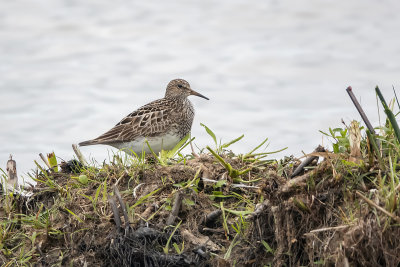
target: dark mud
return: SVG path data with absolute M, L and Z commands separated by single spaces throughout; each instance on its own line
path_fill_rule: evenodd
M 179 163 L 163 166 L 154 163 L 150 164 L 123 166 L 118 160 L 99 169 L 91 168 L 71 168 L 65 165 L 62 172 L 49 172 L 36 174 L 39 180 L 32 197 L 26 198 L 21 196 L 3 197 L 1 215 L 3 231 L 1 263 L 5 265 L 70 266 L 300 266 L 398 266 L 400 262 L 400 233 L 399 222 L 381 212 L 358 197 L 356 191 L 370 199 L 378 206 L 385 207 L 386 200 L 376 193 L 377 184 L 373 182 L 381 173 L 370 166 L 343 164 L 342 159 L 327 155 L 324 160 L 296 176 L 291 178 L 293 172 L 300 162 L 292 158 L 255 164 L 230 154 L 223 155 L 224 160 L 236 169 L 251 168 L 249 172 L 239 177 L 229 177 L 226 169 L 211 155 L 207 154 Z M 81 184 L 77 179 L 82 170 L 89 179 L 88 184 Z M 389 212 L 395 217 L 400 216 L 398 208 Z M 10 206 L 6 201 L 15 203 Z

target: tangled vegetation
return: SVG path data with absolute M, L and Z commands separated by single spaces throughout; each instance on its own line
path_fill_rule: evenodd
M 0 262 L 5 266 L 258 266 L 398 266 L 400 262 L 400 213 L 399 209 L 400 183 L 399 177 L 400 133 L 392 112 L 395 102 L 387 104 L 381 97 L 387 119 L 377 135 L 353 121 L 350 125 L 323 132 L 333 143 L 332 151 L 319 147 L 302 161 L 290 156 L 277 161 L 266 157 L 273 153 L 264 152 L 267 139 L 247 154 L 235 154 L 229 150 L 230 145 L 241 140 L 243 136 L 226 143 L 220 142 L 212 131 L 203 125 L 215 144 L 190 155 L 182 155 L 180 151 L 193 140 L 184 139 L 173 151 L 139 157 L 131 157 L 121 153 L 114 155 L 106 165 L 89 164 L 82 158 L 58 164 L 54 153 L 46 159 L 46 168 L 37 163 L 38 171 L 31 176 L 38 184 L 28 190 L 30 195 L 6 190 L 0 200 Z

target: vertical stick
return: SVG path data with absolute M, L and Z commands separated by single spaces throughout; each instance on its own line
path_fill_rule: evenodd
M 346 90 L 355 106 L 363 120 L 370 132 L 375 135 L 376 134 L 375 131 L 366 115 L 363 110 L 355 96 L 352 91 L 352 87 L 350 85 Z
M 72 147 L 77 157 L 81 164 L 85 166 L 86 165 L 87 167 L 87 162 L 81 152 L 76 144 L 72 144 Z
M 352 87 L 350 85 L 346 90 L 355 106 L 363 120 L 371 134 L 374 136 L 376 135 L 375 131 L 369 120 L 363 110 L 355 96 L 352 91 Z M 380 144 L 379 140 L 376 140 L 376 143 L 379 149 L 380 149 Z
M 42 160 L 48 168 L 49 169 L 52 171 L 53 170 L 50 165 L 48 161 L 41 152 L 40 154 L 39 152 L 39 155 Z

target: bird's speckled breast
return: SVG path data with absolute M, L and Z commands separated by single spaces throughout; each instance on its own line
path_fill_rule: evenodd
M 178 118 L 179 122 L 177 124 L 179 125 L 178 132 L 179 135 L 181 139 L 187 135 L 191 130 L 192 125 L 195 113 L 194 108 L 191 102 L 186 97 L 183 106 L 184 112 L 180 113 L 180 118 Z

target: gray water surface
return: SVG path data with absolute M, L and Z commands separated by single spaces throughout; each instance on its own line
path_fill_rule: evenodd
M 171 79 L 180 77 L 189 81 L 194 89 L 209 97 L 210 101 L 191 96 L 197 111 L 192 131 L 200 148 L 213 142 L 200 125 L 200 121 L 210 127 L 225 142 L 245 133 L 245 139 L 231 147 L 236 152 L 247 152 L 268 136 L 270 143 L 267 152 L 288 146 L 288 150 L 275 156 L 294 154 L 300 156 L 302 150 L 309 152 L 321 143 L 330 144 L 318 131 L 341 125 L 341 120 L 360 119 L 345 91 L 346 86 L 351 85 L 373 123 L 378 124 L 374 87 L 378 84 L 387 98 L 393 97 L 391 86 L 399 87 L 400 59 L 399 17 L 400 1 L 359 1 L 231 1 L 130 1 L 18 0 L 0 2 L 0 168 L 4 169 L 10 153 L 16 158 L 19 174 L 25 173 L 34 167 L 33 159 L 39 160 L 38 153 L 54 152 L 60 157 L 67 160 L 73 157 L 71 144 L 96 137 L 112 127 L 123 117 L 140 106 L 164 95 L 166 85 Z M 83 154 L 94 156 L 99 163 L 108 158 L 108 146 L 82 147 Z

